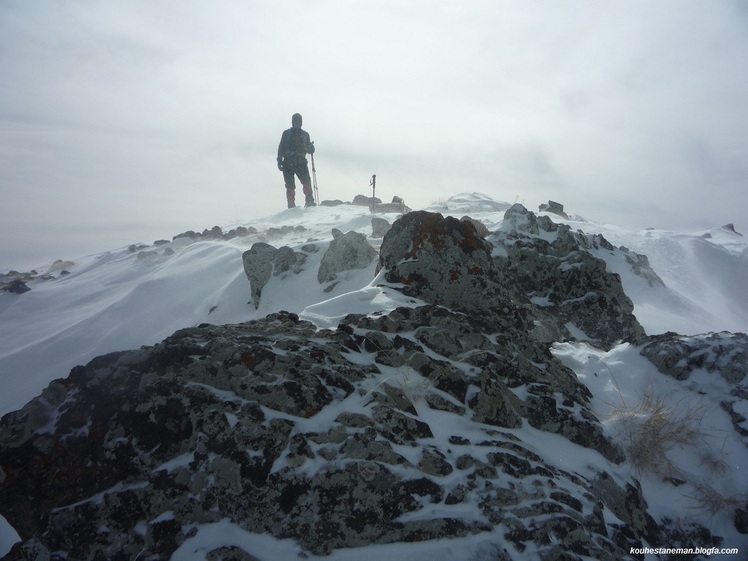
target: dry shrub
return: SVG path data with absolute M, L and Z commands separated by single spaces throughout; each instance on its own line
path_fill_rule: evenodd
M 740 498 L 736 497 L 726 497 L 707 483 L 703 483 L 694 484 L 695 491 L 693 495 L 687 495 L 698 503 L 697 509 L 702 510 L 713 516 L 722 512 L 730 512 L 742 506 L 742 502 Z
M 681 472 L 668 457 L 667 453 L 676 445 L 693 446 L 704 441 L 704 432 L 699 426 L 706 410 L 702 407 L 694 407 L 682 400 L 673 405 L 668 404 L 664 396 L 656 396 L 650 388 L 636 406 L 614 406 L 610 417 L 621 425 L 617 436 L 622 440 L 630 461 L 639 473 L 645 472 L 654 473 L 664 478 L 681 477 Z
M 702 406 L 694 406 L 683 399 L 671 406 L 665 396 L 657 396 L 650 387 L 637 405 L 631 407 L 625 404 L 612 406 L 611 419 L 620 425 L 617 436 L 623 443 L 630 461 L 638 473 L 651 473 L 664 478 L 689 483 L 693 490 L 693 494 L 685 494 L 697 503 L 696 508 L 713 516 L 722 512 L 729 512 L 741 506 L 743 499 L 736 497 L 726 497 L 706 482 L 695 480 L 678 467 L 668 456 L 668 452 L 676 446 L 684 446 L 712 474 L 721 476 L 730 470 L 723 451 L 715 450 L 708 446 L 708 433 L 702 426 L 702 420 L 707 410 Z

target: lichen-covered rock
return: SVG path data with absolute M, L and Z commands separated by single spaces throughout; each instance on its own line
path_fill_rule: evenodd
M 56 381 L 20 411 L 5 416 L 0 423 L 0 464 L 3 479 L 0 511 L 24 540 L 15 550 L 62 552 L 70 559 L 167 558 L 201 525 L 228 520 L 247 531 L 294 539 L 304 551 L 316 554 L 371 544 L 454 538 L 503 528 L 504 540 L 519 551 L 531 544 L 546 556 L 568 551 L 600 559 L 624 558 L 630 547 L 655 540 L 659 527 L 648 519 L 644 501 L 624 498 L 583 473 L 568 473 L 534 451 L 519 428 L 526 422 L 595 448 L 615 462 L 614 446 L 602 436 L 582 385 L 538 343 L 520 331 L 487 334 L 467 316 L 433 305 L 377 316 L 349 315 L 336 330 L 322 330 L 290 313 L 279 313 L 247 324 L 186 328 L 155 346 L 103 356 L 73 370 L 68 378 Z M 603 515 L 601 503 L 623 521 L 622 499 L 630 521 L 645 520 L 642 532 L 624 531 Z M 468 435 L 444 435 L 445 426 L 469 426 Z M 529 412 L 537 408 L 540 395 L 547 418 L 535 422 Z M 454 331 L 454 338 L 438 337 L 438 330 Z M 596 434 L 588 443 L 579 435 Z
M 703 370 L 709 373 L 717 373 L 730 384 L 741 384 L 748 374 L 748 334 L 724 332 L 685 336 L 670 332 L 648 337 L 644 340 L 641 349 L 641 354 L 650 360 L 661 372 L 679 380 L 687 380 L 695 370 Z
M 521 400 L 507 388 L 500 378 L 486 374 L 473 381 L 480 383 L 480 391 L 476 392 L 468 402 L 473 412 L 473 418 L 478 422 L 509 428 L 516 428 L 522 425 L 522 419 L 520 415 Z
M 544 340 L 581 339 L 606 348 L 621 340 L 636 341 L 646 334 L 633 314 L 633 304 L 624 291 L 618 274 L 607 272 L 606 263 L 591 253 L 600 248 L 612 251 L 616 249 L 600 235 L 589 236 L 580 232 L 572 232 L 569 226 L 555 224 L 547 216 L 537 217 L 519 204 L 514 204 L 506 213 L 500 229 L 488 238 L 495 248 L 493 254 L 506 283 L 514 285 L 534 305 L 536 320 L 535 333 Z
M 317 277 L 318 282 L 323 283 L 335 280 L 338 274 L 343 271 L 359 269 L 364 269 L 369 266 L 377 255 L 376 250 L 369 244 L 365 235 L 352 231 L 343 234 L 340 230 L 332 229 L 333 239 L 323 257 L 320 264 Z
M 605 261 L 592 255 L 595 250 L 617 250 L 601 236 L 589 236 L 572 232 L 568 226 L 555 224 L 546 216 L 538 217 L 518 204 L 507 210 L 499 229 L 484 240 L 476 230 L 473 222 L 464 218 L 460 221 L 437 213 L 413 212 L 396 221 L 383 240 L 378 268 L 384 269 L 387 282 L 402 286 L 404 294 L 476 315 L 477 321 L 494 321 L 498 318 L 514 318 L 516 328 L 529 332 L 537 339 L 545 342 L 574 339 L 586 340 L 605 348 L 621 340 L 636 340 L 646 335 L 633 314 L 633 304 L 624 292 L 618 275 L 608 272 Z M 649 272 L 647 263 L 631 252 L 624 252 L 643 273 Z M 650 282 L 657 282 L 654 272 Z
M 402 293 L 453 309 L 485 315 L 501 315 L 513 317 L 518 324 L 525 327 L 526 318 L 521 311 L 508 297 L 508 292 L 502 286 L 502 279 L 491 257 L 491 246 L 478 235 L 475 227 L 471 222 L 424 211 L 416 211 L 405 215 L 394 223 L 382 242 L 378 270 L 385 269 L 385 278 L 387 282 L 403 285 Z

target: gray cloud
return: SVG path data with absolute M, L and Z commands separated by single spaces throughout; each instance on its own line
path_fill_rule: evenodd
M 376 172 L 383 197 L 400 194 L 413 206 L 426 205 L 461 191 L 480 191 L 500 200 L 522 200 L 530 209 L 549 199 L 561 200 L 572 213 L 625 226 L 697 229 L 734 222 L 739 230 L 748 231 L 742 209 L 748 208 L 745 180 L 748 163 L 748 80 L 745 2 L 645 1 L 610 3 L 570 0 L 541 5 L 518 1 L 425 2 L 245 2 L 149 1 L 108 2 L 70 1 L 33 3 L 9 0 L 0 4 L 0 147 L 0 270 L 16 266 L 18 259 L 70 257 L 115 246 L 122 240 L 151 241 L 180 231 L 251 220 L 283 209 L 283 185 L 273 160 L 278 141 L 293 112 L 300 111 L 316 144 L 318 175 L 322 197 L 348 199 L 367 190 L 370 176 Z

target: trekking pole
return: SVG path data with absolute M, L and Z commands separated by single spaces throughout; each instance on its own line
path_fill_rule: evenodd
M 314 159 L 314 155 L 312 152 L 311 157 L 312 168 L 313 180 L 313 186 L 315 201 L 315 203 L 318 207 L 320 203 L 319 198 L 316 175 L 316 171 Z
M 371 179 L 370 184 L 372 187 L 372 198 L 370 206 L 370 210 L 373 211 L 376 207 L 376 199 L 375 195 L 376 181 L 376 174 L 374 174 Z

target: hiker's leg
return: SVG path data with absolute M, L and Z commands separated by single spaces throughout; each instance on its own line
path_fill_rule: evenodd
M 311 184 L 311 178 L 309 172 L 308 166 L 306 163 L 302 166 L 300 166 L 297 172 L 297 175 L 302 185 L 303 192 L 305 196 L 305 202 L 306 206 L 310 206 L 314 205 L 314 196 Z
M 286 195 L 288 208 L 292 208 L 295 207 L 295 180 L 294 178 L 295 174 L 293 169 L 284 169 L 283 173 L 285 186 L 286 190 Z

